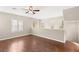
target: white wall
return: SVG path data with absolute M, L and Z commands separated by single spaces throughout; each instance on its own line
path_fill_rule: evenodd
M 31 30 L 30 32 L 31 29 L 32 21 L 35 19 L 31 18 L 20 16 L 15 15 L 6 13 L 1 13 L 0 11 L 0 39 L 9 38 L 13 37 L 26 35 L 30 34 Z M 23 20 L 23 25 L 24 23 L 23 28 L 23 32 L 18 32 L 12 33 L 11 30 L 12 25 L 11 27 L 11 21 L 12 19 Z
M 64 15 L 63 13 L 64 17 L 64 20 L 79 20 L 79 6 L 75 7 L 67 9 L 64 10 Z
M 65 36 L 65 40 L 69 40 L 73 41 L 78 42 L 78 27 L 79 21 L 65 21 L 64 24 Z
M 63 16 L 58 16 L 60 17 L 54 17 L 42 20 L 41 20 L 45 25 L 46 26 L 47 24 L 47 27 L 51 27 L 49 28 L 60 30 L 62 28 L 60 28 L 62 25 L 63 20 Z
M 43 27 L 45 26 L 41 27 L 40 26 L 42 26 L 42 23 L 39 22 L 37 22 L 41 24 L 37 24 L 36 25 L 35 29 L 34 27 L 33 30 L 33 34 L 39 36 L 47 38 L 54 40 L 55 40 L 59 41 L 64 42 L 64 33 L 63 29 L 58 29 L 60 28 L 56 29 L 52 28 L 48 29 L 50 28 L 45 28 Z M 51 27 L 52 26 L 54 26 L 56 28 L 59 26 L 56 27 L 55 25 L 59 25 L 60 26 L 62 22 L 63 18 L 64 17 L 55 17 L 53 18 L 45 19 L 45 20 L 41 20 L 41 22 L 44 21 L 43 22 Z M 40 27 L 36 27 L 38 26 L 39 26 Z M 39 21 L 38 19 L 37 21 Z M 35 21 L 36 21 L 36 20 L 35 19 Z M 50 22 L 51 22 L 51 23 L 50 24 Z M 58 24 L 58 22 L 59 22 L 59 23 Z
M 64 21 L 65 34 L 65 40 L 71 40 L 77 42 L 79 42 L 79 7 L 75 7 L 68 9 L 64 10 L 64 20 L 65 22 Z
M 77 32 L 78 30 L 78 44 L 79 42 L 79 21 L 77 26 L 78 26 Z
M 64 42 L 64 32 L 61 30 L 56 30 L 44 29 L 33 29 L 33 34 L 41 37 L 47 38 L 52 40 L 61 41 L 59 42 Z

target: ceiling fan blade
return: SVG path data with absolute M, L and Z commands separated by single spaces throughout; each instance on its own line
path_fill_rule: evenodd
M 29 11 L 26 11 L 26 13 L 29 13 Z
M 31 13 L 29 11 L 24 12 L 27 14 L 28 13 Z M 34 10 L 33 13 L 32 11 L 31 14 L 35 14 Z
M 34 10 L 32 11 L 38 12 L 41 10 Z

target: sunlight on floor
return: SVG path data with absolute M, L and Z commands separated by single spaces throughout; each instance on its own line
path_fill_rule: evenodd
M 15 42 L 12 44 L 11 45 L 9 49 L 9 51 L 14 52 L 18 52 L 22 51 L 24 46 L 24 42 L 22 41 L 17 41 L 19 42 Z

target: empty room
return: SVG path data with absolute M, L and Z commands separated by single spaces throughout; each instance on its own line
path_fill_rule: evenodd
M 62 52 L 75 51 L 79 51 L 79 35 L 78 37 L 79 33 L 78 31 L 79 29 L 79 7 L 77 6 L 0 6 L 0 52 Z

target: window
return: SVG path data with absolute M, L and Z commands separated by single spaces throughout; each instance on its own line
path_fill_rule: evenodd
M 19 31 L 19 32 L 23 31 L 23 22 L 24 21 L 20 20 L 18 21 Z
M 17 20 L 13 19 L 11 23 L 12 23 L 12 32 L 17 32 L 18 27 L 18 23 Z
M 22 32 L 23 30 L 23 20 L 19 20 L 13 19 L 11 23 L 12 23 L 12 27 L 11 31 L 14 33 L 15 32 Z

